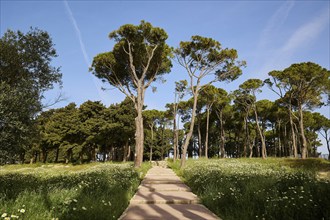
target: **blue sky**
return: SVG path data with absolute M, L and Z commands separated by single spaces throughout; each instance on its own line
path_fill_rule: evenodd
M 1 36 L 8 29 L 26 31 L 32 26 L 48 31 L 52 38 L 59 56 L 53 61 L 53 65 L 60 66 L 63 74 L 63 92 L 68 101 L 60 103 L 55 107 L 64 106 L 73 101 L 79 105 L 88 100 L 100 100 L 106 105 L 122 101 L 125 96 L 113 89 L 105 91 L 101 90 L 102 83 L 90 73 L 88 69 L 94 56 L 102 52 L 110 51 L 115 43 L 108 38 L 109 33 L 124 24 L 139 24 L 141 20 L 146 20 L 156 26 L 163 28 L 169 34 L 168 44 L 174 47 L 178 46 L 180 41 L 188 41 L 192 35 L 198 35 L 215 38 L 225 47 L 237 49 L 240 59 L 247 61 L 247 67 L 243 71 L 243 75 L 237 80 L 228 84 L 220 83 L 215 85 L 230 91 L 237 89 L 239 84 L 250 78 L 267 79 L 267 73 L 272 70 L 281 70 L 295 63 L 310 61 L 317 63 L 330 70 L 330 47 L 329 43 L 330 35 L 330 1 L 160 1 L 5 1 L 1 0 L 0 26 Z M 174 101 L 174 82 L 187 77 L 186 71 L 174 62 L 172 72 L 164 77 L 168 81 L 163 84 L 158 83 L 153 84 L 159 88 L 155 94 L 148 90 L 146 96 L 146 105 L 150 108 L 164 109 L 165 104 Z M 264 87 L 262 93 L 258 95 L 258 99 L 269 99 L 273 100 L 277 98 L 268 88 Z M 46 102 L 51 100 L 60 91 L 56 89 L 46 94 Z M 330 118 L 330 110 L 329 107 L 318 110 L 326 116 Z

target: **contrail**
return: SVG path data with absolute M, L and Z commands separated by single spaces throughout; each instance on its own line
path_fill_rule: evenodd
M 82 53 L 87 67 L 89 68 L 91 63 L 88 55 L 86 51 L 86 48 L 81 35 L 81 32 L 78 26 L 71 9 L 67 1 L 65 0 L 63 2 L 67 13 L 72 25 L 73 25 L 74 29 L 74 30 L 79 41 L 80 47 Z M 107 101 L 106 100 L 106 98 L 102 98 L 104 95 L 102 94 L 100 82 L 94 77 L 91 78 L 93 78 L 93 82 L 95 86 L 97 89 L 99 97 L 101 98 L 103 102 Z

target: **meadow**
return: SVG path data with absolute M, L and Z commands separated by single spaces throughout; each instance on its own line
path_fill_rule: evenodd
M 265 160 L 259 159 L 216 159 L 188 160 L 185 168 L 180 171 L 178 162 L 170 163 L 170 165 L 192 190 L 195 193 L 201 198 L 203 204 L 220 217 L 225 220 L 238 219 L 284 219 L 288 220 L 293 219 L 297 219 L 301 220 L 308 219 L 322 219 L 326 220 L 330 219 L 330 162 L 325 160 L 314 159 L 302 160 L 269 158 Z
M 42 164 L 26 165 L 10 165 L 0 167 L 0 219 L 8 219 L 47 220 L 66 219 L 70 220 L 79 219 L 118 219 L 128 205 L 130 199 L 134 194 L 142 178 L 151 166 L 145 162 L 139 170 L 134 169 L 132 163 L 117 164 L 113 163 L 92 163 L 83 165 Z

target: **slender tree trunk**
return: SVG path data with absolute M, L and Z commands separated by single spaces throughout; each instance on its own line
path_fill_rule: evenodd
M 176 96 L 177 94 L 175 91 L 175 98 L 173 108 L 173 159 L 175 162 L 177 155 L 177 142 L 176 137 L 177 139 L 176 130 L 176 121 L 177 109 L 177 105 L 176 100 L 177 100 Z
M 45 163 L 46 163 L 48 154 L 47 150 L 43 148 L 42 151 L 42 162 Z
M 179 130 L 177 130 L 175 136 L 176 134 L 176 150 L 177 152 L 176 159 L 181 158 L 180 156 L 179 143 Z
M 328 130 L 326 129 L 322 130 L 324 131 L 324 135 L 321 133 L 320 133 L 325 139 L 328 152 L 328 160 L 330 160 L 330 142 L 329 144 L 330 140 L 330 137 L 328 135 Z
M 235 140 L 236 154 L 236 158 L 239 158 L 240 156 L 240 148 L 238 143 L 239 143 L 240 136 L 239 135 L 238 130 L 236 130 L 235 135 Z
M 95 161 L 96 161 L 96 147 L 97 146 L 93 147 L 92 154 L 92 160 Z
M 164 147 L 165 149 L 164 144 L 164 135 L 165 125 L 162 125 L 162 133 L 161 148 L 161 160 L 164 160 Z
M 277 128 L 278 136 L 278 147 L 279 157 L 282 157 L 282 153 L 281 138 L 281 122 L 282 121 L 278 120 L 277 124 L 278 130 Z
M 173 159 L 175 162 L 177 155 L 177 147 L 176 132 L 176 119 L 174 119 L 173 130 L 174 131 L 173 134 Z M 176 118 L 176 116 L 173 117 Z
M 328 160 L 330 160 L 330 143 L 329 145 L 330 140 L 329 140 L 327 132 L 325 134 L 326 139 L 326 143 L 328 151 Z
M 249 145 L 249 147 L 250 151 L 249 158 L 252 158 L 253 154 L 253 147 L 255 144 L 255 138 L 253 138 L 252 143 L 250 140 Z
M 209 120 L 210 110 L 210 106 L 207 106 L 207 116 L 206 127 L 205 142 L 205 157 L 208 158 L 208 144 L 209 128 Z
M 292 140 L 292 149 L 294 157 L 297 158 L 298 156 L 297 148 L 296 137 L 294 129 L 294 124 L 293 120 L 292 115 L 293 114 L 291 110 L 291 105 L 289 108 L 289 118 L 291 130 Z
M 301 151 L 302 157 L 302 159 L 306 159 L 307 157 L 307 141 L 305 136 L 303 120 L 303 112 L 301 104 L 299 107 L 299 126 L 301 135 L 302 147 Z
M 201 134 L 200 123 L 200 119 L 198 119 L 198 124 L 197 128 L 198 134 L 198 138 L 199 152 L 199 158 L 203 157 L 202 156 L 202 139 Z
M 142 163 L 143 159 L 144 137 L 143 118 L 142 113 L 144 101 L 144 94 L 145 90 L 143 90 L 141 83 L 142 82 L 138 82 L 140 83 L 137 89 L 137 96 L 135 102 L 135 107 L 137 112 L 137 116 L 135 119 L 136 130 L 135 135 L 135 143 L 136 141 L 135 150 L 135 155 L 134 166 L 136 167 L 140 167 Z
M 123 161 L 124 162 L 126 162 L 128 160 L 128 156 L 129 146 L 128 140 L 127 139 L 124 146 Z
M 192 112 L 192 116 L 190 125 L 189 132 L 187 133 L 185 141 L 183 147 L 183 154 L 181 160 L 180 167 L 182 168 L 185 166 L 186 158 L 187 149 L 191 138 L 192 137 L 195 120 L 196 110 L 198 96 L 199 90 L 199 81 L 198 81 L 195 89 L 194 96 L 194 100 Z
M 264 136 L 261 129 L 259 125 L 259 122 L 256 108 L 254 105 L 255 121 L 256 119 L 257 130 L 258 130 L 261 142 L 261 150 L 262 158 L 265 159 L 266 157 L 266 148 Z
M 250 141 L 249 138 L 249 134 L 247 122 L 247 116 L 245 116 L 244 119 L 244 125 L 245 137 L 244 148 L 243 153 L 245 158 L 247 155 L 247 144 L 248 146 Z
M 56 148 L 55 157 L 55 161 L 53 162 L 57 163 L 58 162 L 59 152 L 59 147 Z
M 105 162 L 106 160 L 106 150 L 104 150 L 103 155 L 102 162 Z
M 285 124 L 284 129 L 284 133 L 283 144 L 284 148 L 283 146 L 283 152 L 284 156 L 288 156 L 289 155 L 290 157 L 290 154 L 287 154 L 290 152 L 289 148 L 290 150 L 289 146 L 288 141 L 287 135 L 288 137 L 287 132 L 287 127 Z
M 221 158 L 224 158 L 225 154 L 225 134 L 224 129 L 223 116 L 222 109 L 219 113 L 218 118 L 219 118 L 220 126 L 220 136 L 221 140 L 220 147 L 220 152 Z
M 153 139 L 154 141 L 153 132 L 153 128 L 154 122 L 151 127 L 151 140 L 152 138 L 151 143 L 152 141 L 150 148 L 150 155 L 149 160 L 151 163 L 152 159 L 153 147 L 154 142 Z

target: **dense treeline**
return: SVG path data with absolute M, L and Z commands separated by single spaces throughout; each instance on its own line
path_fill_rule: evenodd
M 0 66 L 0 163 L 29 162 L 66 162 L 103 161 L 107 160 L 120 161 L 135 160 L 138 167 L 142 159 L 147 160 L 159 160 L 168 157 L 186 159 L 182 155 L 205 157 L 303 157 L 318 157 L 317 147 L 321 145 L 318 134 L 324 138 L 330 153 L 330 120 L 321 114 L 311 111 L 325 105 L 329 105 L 330 71 L 314 63 L 309 62 L 294 64 L 281 71 L 271 71 L 267 80 L 250 79 L 241 84 L 235 91 L 229 93 L 221 88 L 214 87 L 211 83 L 236 80 L 242 73 L 240 68 L 246 66 L 245 61 L 237 61 L 237 50 L 222 48 L 220 43 L 212 39 L 194 35 L 189 42 L 181 42 L 177 49 L 171 52 L 165 42 L 167 35 L 163 29 L 152 27 L 150 23 L 142 21 L 139 26 L 127 25 L 112 33 L 111 37 L 117 41 L 117 45 L 112 52 L 100 54 L 94 58 L 92 69 L 93 74 L 117 88 L 128 96 L 123 102 L 106 107 L 99 101 L 87 101 L 78 107 L 74 102 L 65 107 L 42 112 L 43 93 L 52 88 L 57 83 L 61 84 L 61 76 L 60 69 L 52 66 L 51 62 L 57 55 L 50 37 L 46 32 L 33 28 L 27 33 L 8 31 L 0 40 L 1 59 Z M 183 80 L 176 82 L 174 103 L 167 103 L 165 111 L 147 110 L 144 104 L 144 93 L 151 83 L 170 71 L 171 63 L 169 59 L 172 52 L 180 64 L 187 70 L 190 82 Z M 257 100 L 257 94 L 268 88 L 279 96 L 277 100 Z M 211 81 L 202 84 L 202 79 L 214 77 Z M 128 66 L 133 69 L 127 71 Z
M 22 162 L 69 162 L 103 161 L 107 160 L 118 161 L 134 160 L 134 119 L 136 114 L 132 101 L 126 98 L 123 102 L 106 107 L 98 101 L 88 101 L 77 107 L 73 102 L 65 107 L 42 112 L 36 119 L 38 137 L 35 137 L 33 145 L 20 156 Z M 257 120 L 265 143 L 265 156 L 280 157 L 294 157 L 294 151 L 289 116 L 285 108 L 277 103 L 278 101 L 261 100 L 253 102 L 255 106 L 245 105 L 236 91 L 231 95 L 222 89 L 211 86 L 209 88 L 205 88 L 199 97 L 196 119 L 196 123 L 192 139 L 189 144 L 187 153 L 189 157 L 197 156 L 204 157 L 208 152 L 208 157 L 262 157 L 262 140 L 259 135 Z M 174 146 L 177 146 L 177 158 L 181 158 L 184 139 L 185 127 L 189 126 L 191 114 L 192 99 L 179 102 L 177 112 L 183 127 L 173 132 L 173 103 L 167 104 L 167 111 L 151 110 L 143 110 L 145 127 L 144 160 L 160 160 L 169 156 L 173 157 Z M 330 128 L 330 120 L 317 112 L 304 111 L 304 121 L 308 150 L 308 157 L 318 157 L 317 147 L 322 146 L 318 137 L 319 132 L 326 135 Z M 294 116 L 293 123 L 298 155 L 301 155 L 301 140 L 299 136 L 297 112 L 293 112 Z M 173 141 L 177 131 L 179 135 L 177 145 Z M 209 100 L 207 92 L 214 92 Z M 208 151 L 206 151 L 206 144 L 208 144 Z
M 289 115 L 287 109 L 278 103 L 280 101 L 260 100 L 256 101 L 254 96 L 244 97 L 238 90 L 230 94 L 223 90 L 212 86 L 212 88 L 203 91 L 213 91 L 212 100 L 206 96 L 199 96 L 199 104 L 196 117 L 197 122 L 195 126 L 194 135 L 188 149 L 189 155 L 197 155 L 202 158 L 207 155 L 210 157 L 265 157 L 269 156 L 276 157 L 296 157 L 301 156 L 302 149 L 301 136 L 298 126 L 299 120 L 297 111 L 293 111 L 293 130 L 291 130 Z M 325 137 L 330 128 L 330 123 L 329 119 L 317 112 L 304 111 L 304 130 L 307 141 L 308 157 L 318 157 L 317 147 L 321 146 L 321 141 L 318 137 L 319 132 Z M 179 103 L 179 115 L 184 122 L 190 117 L 192 100 Z M 297 149 L 293 149 L 295 141 Z M 208 152 L 205 150 L 208 143 Z M 329 144 L 329 137 L 326 142 Z M 294 142 L 291 137 L 295 137 Z

